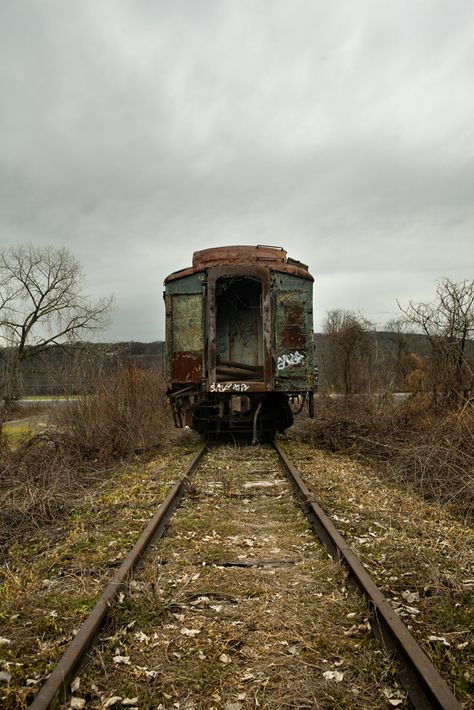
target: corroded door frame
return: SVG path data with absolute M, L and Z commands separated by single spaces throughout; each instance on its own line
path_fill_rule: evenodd
M 262 309 L 263 331 L 263 382 L 246 382 L 251 391 L 272 390 L 272 330 L 270 280 L 270 269 L 263 267 L 243 264 L 241 265 L 228 265 L 208 269 L 207 294 L 207 347 L 208 379 L 207 386 L 210 391 L 212 384 L 217 382 L 216 369 L 216 285 L 219 278 L 246 277 L 258 279 L 262 285 Z

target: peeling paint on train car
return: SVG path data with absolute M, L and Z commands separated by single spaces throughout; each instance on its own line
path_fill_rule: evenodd
M 202 350 L 203 344 L 202 321 L 202 294 L 193 294 L 191 295 L 176 295 L 172 297 L 173 324 L 172 333 L 172 347 L 173 353 Z
M 168 367 L 167 377 L 173 382 L 188 383 L 200 383 L 202 375 L 202 365 L 204 341 L 204 321 L 203 290 L 204 274 L 194 274 L 167 284 L 165 297 L 166 309 L 166 347 Z
M 312 283 L 292 275 L 275 272 L 273 279 L 275 324 L 274 347 L 274 389 L 278 391 L 288 391 L 311 390 L 313 386 L 313 370 L 314 362 L 313 339 L 312 302 Z
M 277 294 L 277 319 L 279 314 L 282 314 L 279 335 L 282 348 L 288 349 L 305 348 L 306 342 L 305 315 L 304 306 L 297 294 L 292 292 Z

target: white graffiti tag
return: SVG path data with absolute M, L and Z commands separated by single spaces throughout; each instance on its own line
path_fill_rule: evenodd
M 249 390 L 249 385 L 242 383 L 211 383 L 210 388 L 210 392 L 225 392 L 232 391 L 243 392 Z
M 282 355 L 278 357 L 277 366 L 277 370 L 283 370 L 290 366 L 294 365 L 298 365 L 304 362 L 305 357 L 297 351 L 291 353 Z

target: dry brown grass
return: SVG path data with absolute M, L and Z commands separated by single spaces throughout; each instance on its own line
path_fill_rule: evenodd
M 67 442 L 70 446 L 79 450 L 83 457 L 107 460 L 132 453 L 137 453 L 156 447 L 169 435 L 171 427 L 171 419 L 165 396 L 165 385 L 161 376 L 156 372 L 133 367 L 126 367 L 98 382 L 94 388 L 94 394 L 85 394 L 76 400 L 71 400 L 67 407 L 59 414 L 58 424 L 64 430 Z
M 47 413 L 48 409 L 48 402 L 28 402 L 22 401 L 21 405 L 17 400 L 11 406 L 8 411 L 1 407 L 0 408 L 0 421 L 6 422 L 13 420 L 29 418 L 34 417 L 38 417 Z
M 42 434 L 23 441 L 13 450 L 3 447 L 0 460 L 0 478 L 1 484 L 0 505 L 2 512 L 0 527 L 0 547 L 6 546 L 28 531 L 36 529 L 57 518 L 70 506 L 71 500 L 77 498 L 79 491 L 94 478 L 94 471 L 89 467 L 84 467 L 71 450 L 64 446 L 64 442 L 47 434 Z
M 51 418 L 54 422 L 44 431 L 31 435 L 27 428 L 23 437 L 16 438 L 13 445 L 5 435 L 0 440 L 0 505 L 2 512 L 0 527 L 0 547 L 6 547 L 20 535 L 44 526 L 64 516 L 74 503 L 84 495 L 84 490 L 105 477 L 112 465 L 135 454 L 155 448 L 168 439 L 171 427 L 162 378 L 156 373 L 136 368 L 126 368 L 98 382 L 94 394 L 75 399 L 56 409 Z
M 373 579 L 408 626 L 410 630 L 465 707 L 474 707 L 472 679 L 474 640 L 473 568 L 474 531 L 462 521 L 455 520 L 447 508 L 384 480 L 372 467 L 339 453 L 328 453 L 295 441 L 285 443 L 286 452 L 297 466 L 315 498 L 332 519 L 345 540 L 361 559 Z
M 386 478 L 416 490 L 430 499 L 449 505 L 452 511 L 471 520 L 474 513 L 474 413 L 470 406 L 460 411 L 449 411 L 435 412 L 423 398 L 410 399 L 401 403 L 394 402 L 392 396 L 388 396 L 319 397 L 316 402 L 316 417 L 313 421 L 302 417 L 295 427 L 296 436 L 326 450 L 352 454 L 360 460 L 368 460 L 376 465 Z

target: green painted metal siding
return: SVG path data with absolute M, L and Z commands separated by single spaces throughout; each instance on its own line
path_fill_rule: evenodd
M 286 273 L 274 272 L 273 278 L 274 336 L 274 350 L 273 354 L 274 372 L 274 389 L 284 391 L 306 391 L 313 388 L 314 353 L 313 339 L 312 282 Z
M 168 381 L 187 383 L 200 381 L 202 374 L 202 352 L 204 345 L 203 322 L 203 299 L 202 288 L 205 274 L 194 274 L 171 282 L 165 285 L 166 321 L 166 365 L 167 377 Z
M 173 317 L 172 340 L 172 352 L 194 351 L 201 350 L 203 346 L 202 319 L 202 294 L 183 295 L 172 295 L 172 309 Z
M 165 285 L 165 294 L 192 294 L 201 293 L 203 281 L 205 280 L 205 273 L 197 273 L 171 281 Z

